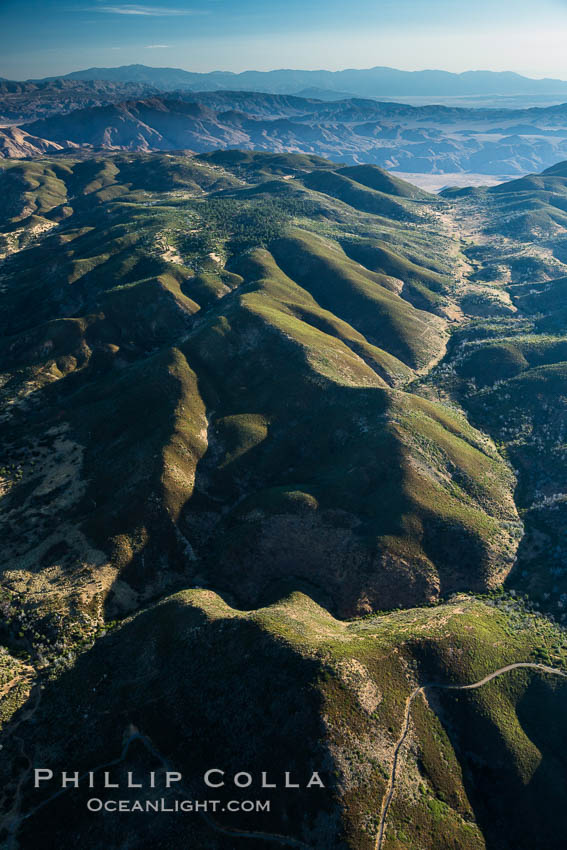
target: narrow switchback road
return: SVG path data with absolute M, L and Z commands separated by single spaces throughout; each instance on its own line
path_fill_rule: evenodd
M 471 690 L 479 688 L 496 678 L 515 669 L 524 668 L 534 669 L 549 674 L 567 678 L 567 673 L 561 670 L 538 663 L 522 662 L 517 662 L 505 666 L 489 674 L 476 682 L 462 685 L 454 684 L 430 683 L 415 688 L 406 700 L 402 730 L 394 751 L 391 772 L 382 804 L 380 820 L 375 843 L 375 850 L 382 850 L 385 834 L 387 816 L 395 790 L 395 786 L 400 754 L 408 734 L 411 717 L 411 708 L 414 701 L 419 695 L 430 689 L 457 690 Z
M 407 697 L 401 733 L 395 747 L 389 781 L 383 800 L 379 825 L 375 842 L 375 850 L 382 850 L 388 813 L 395 791 L 395 786 L 401 752 L 409 731 L 411 719 L 411 708 L 415 698 L 431 689 L 454 690 L 472 690 L 482 687 L 494 679 L 516 669 L 525 668 L 537 670 L 541 672 L 567 678 L 567 672 L 541 664 L 528 662 L 517 662 L 505 666 L 487 675 L 476 682 L 468 684 L 429 683 L 416 687 Z M 240 830 L 236 828 L 222 826 L 206 813 L 201 813 L 202 818 L 213 831 L 236 838 L 253 839 L 285 846 L 309 850 L 309 846 L 298 839 L 285 835 Z M 165 770 L 171 770 L 172 766 L 145 735 L 131 727 L 130 733 L 124 742 L 120 755 L 115 759 L 90 769 L 94 773 L 115 766 L 124 761 L 133 742 L 139 740 L 146 749 L 160 761 Z M 68 792 L 66 788 L 55 793 L 24 815 L 18 815 L 12 810 L 7 817 L 5 825 L 10 833 L 10 838 L 14 841 L 20 822 L 31 817 L 55 799 Z M 184 783 L 179 788 L 189 794 L 193 792 Z M 24 773 L 24 778 L 29 773 L 31 762 Z M 38 702 L 29 716 L 38 708 Z M 21 794 L 21 781 L 17 797 Z M 25 716 L 20 723 L 29 718 Z M 88 776 L 88 771 L 81 778 Z

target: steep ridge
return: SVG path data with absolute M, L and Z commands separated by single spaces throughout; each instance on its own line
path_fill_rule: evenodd
M 33 136 L 16 127 L 9 127 L 0 130 L 0 157 L 5 158 L 26 158 L 43 154 L 49 152 L 54 153 L 60 150 L 78 147 L 75 143 L 66 140 L 61 144 Z
M 339 207 L 311 192 L 299 204 L 266 188 L 252 200 L 246 188 L 201 201 L 204 190 L 231 183 L 231 175 L 201 160 L 117 156 L 90 163 L 69 160 L 13 166 L 4 173 L 8 210 L 15 214 L 4 235 L 8 242 L 34 220 L 52 227 L 37 245 L 13 254 L 6 263 L 9 285 L 4 304 L 6 376 L 6 442 L 26 470 L 7 496 L 11 522 L 25 523 L 26 536 L 17 542 L 8 524 L 4 538 L 12 583 L 22 584 L 47 617 L 58 599 L 68 600 L 71 564 L 78 559 L 85 576 L 78 583 L 96 620 L 106 607 L 121 612 L 173 585 L 191 582 L 199 575 L 237 595 L 242 604 L 257 604 L 282 583 L 307 583 L 343 616 L 401 603 L 409 606 L 463 587 L 484 589 L 503 579 L 510 567 L 520 526 L 512 498 L 513 476 L 489 443 L 457 414 L 397 389 L 443 354 L 447 321 L 404 300 L 404 283 L 351 261 L 337 242 L 360 221 L 387 240 L 402 232 L 415 257 L 421 238 L 395 221 L 366 214 L 342 201 Z M 72 454 L 72 491 L 48 504 L 42 498 L 50 472 L 31 461 L 41 439 Z M 310 202 L 326 236 L 291 224 Z M 410 219 L 429 222 L 423 202 L 404 199 Z M 173 192 L 148 202 L 150 187 L 168 182 Z M 46 536 L 54 509 L 60 529 Z M 31 421 L 23 444 L 19 435 L 22 420 Z M 270 167 L 269 157 L 254 157 L 263 172 Z M 152 415 L 130 418 L 147 405 Z M 349 563 L 350 583 L 341 578 Z M 420 267 L 408 260 L 415 277 Z M 40 297 L 49 281 L 49 298 Z
M 557 636 L 558 629 L 537 618 L 526 623 L 522 611 L 510 612 L 464 596 L 434 609 L 413 609 L 349 623 L 339 622 L 301 593 L 265 608 L 244 613 L 208 590 L 190 590 L 169 597 L 124 622 L 45 686 L 34 724 L 22 723 L 18 730 L 24 751 L 38 764 L 51 764 L 55 777 L 70 759 L 81 775 L 101 764 L 131 801 L 165 797 L 170 812 L 149 817 L 142 837 L 127 816 L 101 819 L 94 834 L 81 810 L 89 797 L 105 798 L 102 770 L 95 774 L 95 791 L 84 783 L 61 794 L 58 781 L 43 783 L 38 790 L 27 784 L 11 823 L 23 848 L 32 847 L 45 830 L 64 845 L 70 832 L 90 849 L 159 840 L 177 844 L 189 835 L 198 845 L 228 850 L 240 831 L 244 847 L 260 832 L 282 836 L 284 845 L 369 850 L 374 847 L 381 805 L 404 716 L 405 702 L 420 682 L 435 680 L 452 686 L 413 704 L 403 766 L 389 812 L 385 847 L 416 843 L 431 850 L 482 848 L 492 843 L 507 850 L 533 848 L 541 838 L 554 850 L 561 846 L 566 814 L 558 802 L 565 792 L 564 755 L 559 743 L 565 731 L 565 682 L 527 667 L 475 690 L 457 690 L 518 659 L 536 658 L 540 647 Z M 180 790 L 187 799 L 208 799 L 202 776 L 212 764 L 224 771 L 225 786 L 214 790 L 221 807 L 205 817 L 170 810 Z M 271 800 L 271 811 L 261 815 L 222 811 L 228 800 L 251 799 Z M 125 789 L 128 770 L 136 779 L 155 769 L 157 788 Z M 183 774 L 183 785 L 164 789 L 162 762 Z M 252 778 L 252 787 L 238 789 L 231 778 L 244 767 Z M 0 770 L 8 771 L 18 748 L 7 742 Z M 292 794 L 284 788 L 285 772 L 301 789 Z M 324 786 L 305 788 L 315 770 Z M 265 780 L 277 788 L 262 789 L 262 774 L 270 764 Z
M 1 707 L 4 839 L 30 850 L 48 833 L 63 847 L 71 835 L 88 849 L 186 840 L 187 814 L 157 816 L 143 836 L 130 817 L 103 820 L 94 832 L 82 817 L 89 789 L 53 796 L 53 787 L 34 791 L 27 780 L 31 764 L 117 767 L 120 777 L 169 765 L 184 772 L 191 796 L 205 795 L 202 772 L 214 762 L 231 774 L 244 768 L 259 777 L 268 762 L 280 777 L 290 770 L 301 782 L 320 769 L 326 785 L 291 795 L 278 782 L 266 820 L 244 812 L 191 820 L 191 838 L 199 846 L 230 850 L 238 834 L 252 846 L 262 831 L 312 848 L 374 848 L 396 746 L 404 732 L 404 772 L 389 805 L 385 848 L 532 850 L 539 840 L 553 850 L 563 843 L 565 685 L 525 666 L 505 681 L 491 674 L 516 663 L 567 669 L 567 641 L 563 627 L 562 476 L 564 440 L 564 228 L 557 222 L 527 239 L 508 235 L 508 225 L 525 204 L 560 210 L 565 166 L 505 191 L 474 190 L 429 197 L 375 169 L 351 170 L 311 156 L 224 151 L 204 156 L 122 153 L 10 161 L 2 171 L 1 362 L 2 613 L 0 687 L 9 686 Z M 446 685 L 418 701 L 404 714 L 408 696 L 431 681 Z M 361 191 L 394 205 L 371 213 L 360 204 Z M 517 594 L 527 588 L 556 621 Z M 229 785 L 219 793 L 223 800 L 252 794 Z M 34 664 L 23 673 L 22 653 Z

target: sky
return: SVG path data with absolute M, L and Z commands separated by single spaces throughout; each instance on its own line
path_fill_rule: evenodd
M 512 70 L 529 76 L 567 78 L 567 0 L 402 0 L 200 0 L 152 0 L 136 3 L 107 0 L 0 0 L 0 75 L 14 80 L 56 75 L 94 66 L 109 67 L 137 63 L 160 67 L 177 67 L 195 71 L 292 68 L 317 69 L 367 68 L 379 65 L 411 70 L 435 68 L 458 72 L 468 70 Z

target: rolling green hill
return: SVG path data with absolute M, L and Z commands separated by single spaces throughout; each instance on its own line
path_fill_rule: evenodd
M 374 190 L 399 197 L 433 201 L 434 196 L 404 181 L 373 165 L 360 165 L 339 169 L 338 173 L 356 182 Z
M 345 170 L 341 172 L 314 171 L 303 178 L 304 185 L 311 189 L 340 200 L 361 211 L 383 216 L 396 220 L 411 221 L 419 221 L 419 214 L 406 206 L 402 200 L 396 200 L 391 194 L 368 187 L 345 175 Z M 399 191 L 396 186 L 395 197 L 399 196 Z
M 501 188 L 430 196 L 372 166 L 346 167 L 312 156 L 227 150 L 198 155 L 123 152 L 8 160 L 0 173 L 0 411 L 1 451 L 0 715 L 4 796 L 0 838 L 12 850 L 32 850 L 48 835 L 53 847 L 178 847 L 190 837 L 194 847 L 227 850 L 239 845 L 378 850 L 556 850 L 564 846 L 564 760 L 567 591 L 565 465 L 567 358 L 562 166 Z M 135 814 L 86 820 L 83 807 L 93 791 L 33 791 L 31 765 L 50 764 L 56 770 L 183 771 L 187 798 L 206 799 L 201 773 L 209 767 L 307 777 L 320 769 L 326 788 L 274 789 L 270 813 L 155 816 L 142 831 Z M 218 799 L 261 797 L 263 791 L 228 787 Z M 539 230 L 534 210 L 550 225 Z
M 124 622 L 71 665 L 64 665 L 43 692 L 33 729 L 24 729 L 23 749 L 35 744 L 38 763 L 50 763 L 55 773 L 71 760 L 81 774 L 93 770 L 97 789 L 103 767 L 111 766 L 110 781 L 125 781 L 128 770 L 137 778 L 164 765 L 183 774 L 183 784 L 164 796 L 171 802 L 181 790 L 188 799 L 207 799 L 202 775 L 212 764 L 225 772 L 226 787 L 214 790 L 222 805 L 231 799 L 270 798 L 273 810 L 267 814 L 220 813 L 206 817 L 191 816 L 191 839 L 204 848 L 233 848 L 235 839 L 222 828 L 259 834 L 258 846 L 270 846 L 260 835 L 281 835 L 311 848 L 374 847 L 394 749 L 400 734 L 405 704 L 417 681 L 467 685 L 516 660 L 539 663 L 547 643 L 558 641 L 558 658 L 566 658 L 565 637 L 544 619 L 508 605 L 480 602 L 464 596 L 435 609 L 420 608 L 344 623 L 299 592 L 254 612 L 242 612 L 209 590 L 181 591 Z M 435 850 L 498 847 L 508 850 L 530 850 L 542 840 L 547 848 L 561 848 L 564 828 L 565 758 L 559 743 L 565 731 L 566 680 L 532 669 L 508 671 L 477 690 L 430 690 L 413 703 L 402 775 L 389 811 L 386 848 L 420 847 Z M 133 829 L 132 816 L 101 819 L 94 833 L 81 811 L 93 791 L 85 787 L 50 799 L 58 785 L 46 782 L 39 790 L 26 789 L 23 804 L 30 816 L 21 825 L 21 846 L 33 846 L 41 829 L 55 842 L 66 844 L 69 834 L 86 846 L 143 846 L 149 840 L 175 845 L 186 839 L 188 814 L 149 816 L 143 837 Z M 237 789 L 230 778 L 243 769 L 253 776 L 253 787 Z M 131 800 L 164 795 L 161 782 L 158 791 L 123 791 Z M 292 794 L 282 788 L 285 772 L 303 788 Z M 268 781 L 279 786 L 267 793 L 259 784 L 268 765 Z M 325 787 L 304 788 L 315 770 Z M 84 736 L 85 721 L 71 706 L 88 715 L 90 735 Z
M 514 479 L 493 448 L 456 413 L 406 394 L 403 387 L 444 353 L 446 320 L 405 300 L 405 286 L 443 289 L 446 278 L 408 259 L 384 246 L 393 229 L 415 258 L 414 233 L 379 217 L 362 219 L 373 228 L 372 260 L 379 273 L 346 256 L 339 243 L 361 222 L 359 209 L 342 203 L 333 223 L 331 201 L 321 209 L 320 222 L 304 213 L 318 209 L 317 193 L 303 192 L 300 202 L 269 188 L 256 196 L 236 187 L 231 171 L 242 173 L 242 157 L 230 157 L 229 172 L 209 159 L 118 156 L 96 160 L 16 165 L 4 174 L 8 193 L 27 206 L 12 217 L 4 238 L 24 238 L 30 227 L 29 208 L 46 229 L 41 241 L 8 257 L 6 267 L 19 284 L 7 293 L 2 316 L 11 326 L 4 350 L 10 379 L 4 394 L 11 399 L 5 426 L 10 456 L 19 458 L 24 472 L 8 493 L 8 504 L 27 529 L 25 540 L 5 534 L 10 580 L 23 583 L 45 616 L 68 595 L 74 563 L 85 563 L 91 615 L 129 610 L 135 602 L 202 575 L 214 586 L 226 587 L 245 604 L 257 604 L 282 584 L 306 583 L 342 616 L 397 604 L 432 600 L 453 589 L 490 587 L 510 570 L 519 524 L 511 496 Z M 62 443 L 72 455 L 73 498 L 53 501 L 61 528 L 47 533 L 54 518 L 49 507 L 31 521 L 30 510 L 45 486 L 46 467 L 32 463 L 36 442 L 47 433 L 50 444 Z M 246 167 L 262 174 L 283 168 L 279 158 L 245 156 Z M 206 200 L 202 193 L 228 184 L 230 193 Z M 348 587 L 341 580 L 345 557 L 352 565 Z M 57 563 L 66 563 L 61 579 L 48 579 Z M 21 424 L 31 413 L 32 427 L 21 440 Z M 67 525 L 81 530 L 70 544 Z

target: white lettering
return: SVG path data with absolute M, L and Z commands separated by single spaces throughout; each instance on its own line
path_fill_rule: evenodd
M 315 785 L 324 788 L 325 786 L 317 772 L 314 772 L 311 777 L 306 787 L 309 788 Z
M 172 782 L 179 782 L 182 778 L 182 774 L 177 772 L 173 772 L 167 771 L 166 774 L 166 787 L 170 789 Z
M 141 788 L 143 787 L 141 783 L 134 783 L 133 780 L 133 774 L 132 772 L 128 772 L 128 788 Z
M 34 769 L 34 788 L 38 788 L 40 782 L 49 780 L 53 778 L 53 772 L 49 769 Z
M 218 774 L 222 777 L 224 777 L 224 771 L 217 769 L 210 769 L 205 773 L 204 778 L 205 783 L 208 787 L 215 788 L 224 786 L 224 781 L 222 780 L 219 782 L 215 783 L 210 780 L 211 774 Z
M 77 771 L 72 774 L 68 774 L 65 772 L 62 773 L 62 777 L 61 786 L 65 789 L 69 784 L 76 788 L 80 787 L 79 786 L 79 772 Z
M 285 776 L 285 788 L 300 788 L 299 784 L 295 784 L 290 782 L 290 773 L 286 771 Z
M 275 788 L 277 787 L 276 783 L 268 783 L 267 778 L 267 774 L 266 772 L 262 772 L 262 788 Z
M 241 788 L 248 787 L 252 784 L 252 777 L 249 773 L 243 772 L 238 772 L 234 777 L 234 783 L 236 786 Z M 243 780 L 239 779 L 243 776 Z
M 116 783 L 111 783 L 110 780 L 110 776 L 109 772 L 105 772 L 104 775 L 104 787 L 107 788 L 118 788 L 120 784 Z

